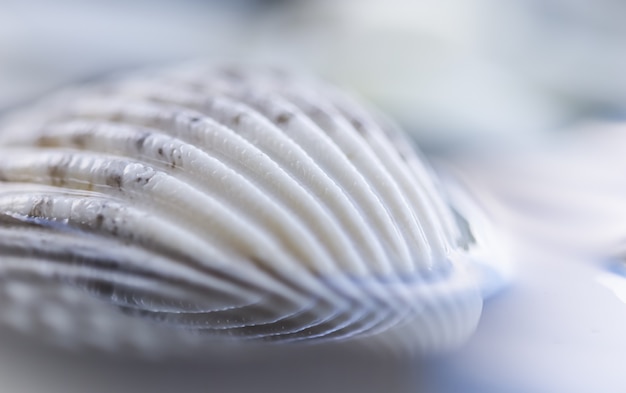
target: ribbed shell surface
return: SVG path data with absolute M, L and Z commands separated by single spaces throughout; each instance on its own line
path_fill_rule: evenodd
M 139 319 L 148 338 L 152 326 L 194 336 L 204 341 L 306 343 L 383 335 L 390 344 L 435 349 L 459 343 L 474 330 L 481 310 L 481 296 L 468 272 L 464 255 L 466 243 L 457 220 L 428 169 L 403 135 L 350 97 L 321 82 L 276 71 L 190 66 L 170 70 L 142 73 L 61 93 L 6 120 L 0 134 L 0 299 L 7 304 L 2 319 L 27 330 L 35 324 L 62 337 L 78 337 L 90 344 L 109 331 L 110 342 L 138 340 L 120 327 Z M 77 311 L 61 293 L 82 293 L 89 305 Z M 84 320 L 102 319 L 102 312 L 107 314 L 105 327 L 95 328 Z M 53 303 L 57 314 L 47 316 L 38 305 Z

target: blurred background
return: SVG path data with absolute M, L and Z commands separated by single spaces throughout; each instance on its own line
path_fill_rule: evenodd
M 426 149 L 470 148 L 495 143 L 520 143 L 548 132 L 565 129 L 584 120 L 602 118 L 623 118 L 626 111 L 626 79 L 621 75 L 626 66 L 626 3 L 620 0 L 450 0 L 432 1 L 390 0 L 333 0 L 297 1 L 263 0 L 99 1 L 59 0 L 52 3 L 42 0 L 1 0 L 0 23 L 0 110 L 34 98 L 42 93 L 74 81 L 92 79 L 112 71 L 199 58 L 217 62 L 232 61 L 280 65 L 321 75 L 368 98 L 413 133 Z
M 95 80 L 106 74 L 185 61 L 230 62 L 277 65 L 322 76 L 375 104 L 410 133 L 438 169 L 452 174 L 467 184 L 504 236 L 517 272 L 510 290 L 487 302 L 481 327 L 466 349 L 428 361 L 388 359 L 335 351 L 236 364 L 213 361 L 204 363 L 148 362 L 75 354 L 33 346 L 9 332 L 0 331 L 0 391 L 5 392 L 164 392 L 168 391 L 271 392 L 299 391 L 471 393 L 625 392 L 626 382 L 621 369 L 626 361 L 623 333 L 626 328 L 626 277 L 608 274 L 607 262 L 621 255 L 626 231 L 626 184 L 623 178 L 626 156 L 626 3 L 621 0 L 293 0 L 177 0 L 90 0 L 0 0 L 0 115 L 71 83 Z

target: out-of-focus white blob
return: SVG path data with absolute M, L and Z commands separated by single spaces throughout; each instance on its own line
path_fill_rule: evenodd
M 597 281 L 608 289 L 622 302 L 626 304 L 626 277 L 620 275 L 613 272 L 608 272 L 598 276 Z
M 547 245 L 562 247 L 587 255 L 606 258 L 619 254 L 622 250 L 624 236 L 626 232 L 626 183 L 621 169 L 626 167 L 626 126 L 623 122 L 609 123 L 590 123 L 571 130 L 571 138 L 564 135 L 555 136 L 550 143 L 541 148 L 526 149 L 515 153 L 508 152 L 504 153 L 494 152 L 490 155 L 450 158 L 449 161 L 457 161 L 453 171 L 457 177 L 463 177 L 475 192 L 488 193 L 492 201 L 489 206 L 497 208 L 504 226 L 521 230 Z
M 467 347 L 445 360 L 437 370 L 443 382 L 458 381 L 458 386 L 477 386 L 476 391 L 603 392 L 619 393 L 626 389 L 623 366 L 626 343 L 623 338 L 626 327 L 625 281 L 623 260 L 626 231 L 626 185 L 624 171 L 626 167 L 626 124 L 622 123 L 588 125 L 554 137 L 553 142 L 541 149 L 530 149 L 452 158 L 435 166 L 454 174 L 484 206 L 499 232 L 507 232 L 508 250 L 515 269 L 515 280 L 504 293 L 488 302 L 479 328 Z

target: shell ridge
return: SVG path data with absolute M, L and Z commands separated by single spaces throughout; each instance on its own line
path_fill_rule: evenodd
M 320 210 L 321 206 L 317 202 L 309 201 L 310 196 L 306 193 L 299 193 L 300 185 L 286 189 L 293 192 L 302 197 L 296 199 L 292 195 L 290 199 L 295 203 L 300 204 L 307 201 L 306 209 L 297 208 L 290 203 L 292 211 L 298 211 L 301 213 L 306 213 L 308 222 L 317 222 L 320 218 L 325 220 L 320 224 L 316 233 L 320 233 L 324 234 L 324 240 L 326 244 L 333 245 L 335 250 L 348 248 L 348 241 L 343 232 L 339 230 L 335 219 L 327 213 Z M 292 179 L 288 176 L 277 179 L 277 186 L 273 190 L 280 190 L 286 186 L 285 179 Z M 267 169 L 268 171 L 277 168 L 277 164 L 273 163 Z M 332 236 L 326 232 L 331 228 L 333 229 Z M 282 173 L 281 169 L 273 173 Z M 316 214 L 309 214 L 309 211 L 318 213 Z M 337 244 L 337 241 L 342 242 Z M 127 121 L 130 119 L 123 119 Z M 356 258 L 355 256 L 350 258 Z
M 297 144 L 289 139 L 264 116 L 241 102 L 228 100 L 224 97 L 214 98 L 199 97 L 190 93 L 183 97 L 178 97 L 169 92 L 157 92 L 147 93 L 152 94 L 151 98 L 159 102 L 172 103 L 197 110 L 209 116 L 221 124 L 230 128 L 234 127 L 238 130 L 237 134 L 246 137 L 241 133 L 247 129 L 243 126 L 249 115 L 256 119 L 255 126 L 260 127 L 258 122 L 262 122 L 264 130 L 268 131 L 283 142 L 276 142 L 291 146 L 290 152 L 299 152 L 298 160 L 308 162 L 308 168 L 318 168 L 317 164 L 301 150 Z M 344 207 L 331 209 L 334 213 L 341 212 L 344 217 L 344 223 L 359 221 L 358 214 L 353 214 L 349 218 L 345 218 L 344 211 L 352 212 L 351 203 L 347 199 L 340 203 Z M 294 167 L 298 171 L 298 165 L 293 166 L 289 160 L 283 160 L 279 152 L 275 152 L 272 159 L 280 167 Z M 310 173 L 305 179 L 326 179 L 327 177 L 321 169 L 317 169 L 316 177 L 312 178 Z M 305 187 L 300 176 L 294 176 L 300 185 L 310 193 L 313 189 Z M 337 185 L 329 178 L 324 187 L 333 188 Z M 250 143 L 255 144 L 254 131 L 245 131 L 252 135 L 252 139 L 247 139 Z M 316 199 L 318 204 L 324 204 L 323 198 L 318 195 Z M 353 263 L 358 266 L 360 258 L 352 258 Z M 370 238 L 365 244 L 376 244 Z M 352 245 L 355 252 L 359 247 Z M 264 149 L 264 153 L 270 153 Z M 276 161 L 277 156 L 280 160 Z
M 221 203 L 226 203 L 233 210 L 243 209 L 244 217 L 250 217 L 258 228 L 275 233 L 278 239 L 283 242 L 286 248 L 296 252 L 295 257 L 301 260 L 308 260 L 309 264 L 320 263 L 331 260 L 326 250 L 306 227 L 287 213 L 284 208 L 271 200 L 243 176 L 213 157 L 189 145 L 180 145 L 179 150 L 188 149 L 189 151 L 183 153 L 176 168 L 180 173 L 179 178 L 188 184 L 207 194 L 218 198 Z M 164 143 L 175 144 L 175 140 L 159 143 L 160 137 L 168 138 L 164 136 L 147 134 L 145 130 L 123 129 L 118 130 L 112 125 L 90 125 L 78 125 L 78 129 L 91 134 L 92 138 L 98 138 L 93 142 L 83 133 L 76 134 L 73 129 L 61 129 L 61 134 L 48 132 L 43 135 L 46 146 L 53 144 L 65 146 L 79 135 L 82 145 L 95 143 L 105 147 L 98 150 L 91 148 L 86 150 L 106 154 L 115 154 L 126 159 L 137 153 L 136 161 L 149 166 L 157 163 L 136 152 L 138 140 L 142 142 L 141 150 L 145 155 L 151 149 L 154 159 L 158 158 L 159 152 L 171 150 L 171 146 L 162 148 Z M 112 152 L 104 142 L 112 143 L 116 136 L 125 147 L 120 147 L 118 151 Z M 210 190 L 210 179 L 218 179 L 224 186 L 224 192 L 218 189 Z M 168 164 L 163 163 L 155 168 L 169 174 L 167 170 Z M 131 131 L 135 131 L 134 138 L 126 138 Z M 211 174 L 205 179 L 199 177 L 203 174 Z

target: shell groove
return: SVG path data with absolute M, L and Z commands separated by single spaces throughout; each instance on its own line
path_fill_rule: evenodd
M 65 312 L 66 321 L 46 322 L 39 307 L 30 317 L 67 334 L 68 320 L 96 318 L 103 304 L 119 312 L 120 319 L 152 321 L 146 325 L 193 333 L 194 337 L 232 341 L 313 342 L 385 335 L 392 343 L 435 349 L 458 343 L 474 331 L 483 302 L 464 260 L 463 234 L 455 217 L 426 166 L 401 133 L 339 91 L 320 82 L 275 71 L 192 66 L 152 73 L 140 74 L 60 94 L 6 121 L 0 133 L 0 285 L 5 288 L 35 282 L 31 288 L 52 285 L 88 293 L 98 307 L 83 307 L 83 312 Z M 0 299 L 37 303 L 39 296 L 6 295 Z M 77 333 L 90 342 L 93 331 L 85 327 Z M 109 322 L 111 341 L 123 333 Z

